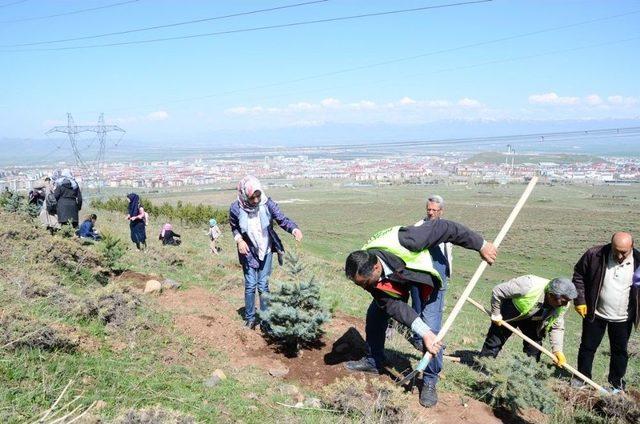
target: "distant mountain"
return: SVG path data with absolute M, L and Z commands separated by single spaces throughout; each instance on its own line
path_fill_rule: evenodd
M 422 125 L 358 124 L 345 124 L 327 123 L 316 126 L 238 131 L 219 131 L 180 139 L 152 138 L 143 138 L 135 134 L 127 134 L 116 147 L 111 141 L 107 146 L 106 157 L 107 161 L 122 160 L 140 160 L 177 159 L 212 155 L 223 152 L 250 152 L 257 149 L 274 148 L 278 154 L 286 154 L 296 147 L 343 145 L 370 147 L 374 144 L 413 141 L 426 142 L 412 147 L 387 146 L 375 149 L 378 153 L 395 154 L 402 152 L 425 154 L 440 154 L 444 152 L 459 151 L 469 152 L 506 151 L 508 144 L 520 154 L 528 152 L 545 152 L 608 155 L 627 155 L 640 156 L 640 135 L 628 135 L 617 137 L 613 135 L 569 137 L 526 138 L 510 137 L 504 140 L 480 140 L 444 142 L 436 144 L 428 142 L 434 140 L 506 136 L 615 128 L 640 127 L 640 119 L 627 120 L 539 121 L 505 120 L 498 121 L 466 120 L 439 121 Z M 28 139 L 0 139 L 0 165 L 18 164 L 28 165 L 66 161 L 72 164 L 75 160 L 68 140 L 60 136 L 56 138 Z M 88 139 L 79 141 L 81 153 L 88 161 L 97 156 L 97 142 Z

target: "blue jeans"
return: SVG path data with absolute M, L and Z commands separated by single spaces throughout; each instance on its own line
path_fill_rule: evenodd
M 266 308 L 266 303 L 262 294 L 269 292 L 268 279 L 271 273 L 272 267 L 272 252 L 268 251 L 265 256 L 263 261 L 259 261 L 259 268 L 251 268 L 245 263 L 243 267 L 245 290 L 245 320 L 252 322 L 255 320 L 255 293 L 257 288 L 259 294 L 260 310 L 265 312 Z
M 367 313 L 365 329 L 368 354 L 368 360 L 379 368 L 383 367 L 384 361 L 384 354 L 385 332 L 388 325 L 389 315 L 377 306 L 373 300 L 368 309 Z M 440 331 L 442 323 L 442 317 L 444 310 L 444 298 L 447 290 L 434 290 L 431 294 L 420 314 L 421 319 L 430 327 L 432 332 L 436 334 Z M 443 350 L 441 349 L 436 357 L 432 359 L 423 374 L 423 378 L 424 382 L 432 382 L 437 383 L 438 379 L 438 375 L 442 368 L 443 360 Z

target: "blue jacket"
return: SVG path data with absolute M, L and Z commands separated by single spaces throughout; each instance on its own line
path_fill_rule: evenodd
M 79 228 L 78 233 L 79 237 L 93 238 L 95 235 L 93 229 L 94 223 L 90 220 L 87 220 L 83 221 Z
M 262 213 L 268 221 L 268 234 L 270 239 L 272 252 L 284 252 L 283 244 L 273 227 L 273 220 L 285 231 L 292 233 L 294 229 L 298 228 L 297 224 L 285 216 L 281 211 L 276 203 L 270 197 L 265 204 L 260 206 Z M 238 234 L 240 234 L 249 247 L 249 254 L 245 255 L 238 254 L 241 265 L 247 265 L 251 268 L 259 268 L 258 252 L 258 248 L 254 246 L 247 233 L 241 227 L 241 214 L 243 212 L 237 200 L 231 204 L 229 212 L 229 223 L 234 237 Z

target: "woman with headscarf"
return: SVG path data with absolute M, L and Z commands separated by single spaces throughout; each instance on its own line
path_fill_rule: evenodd
M 146 248 L 146 214 L 140 203 L 140 199 L 138 195 L 134 193 L 131 193 L 126 196 L 129 201 L 127 218 L 130 222 L 130 227 L 131 239 L 139 250 Z
M 79 216 L 79 211 L 82 207 L 82 195 L 79 186 L 72 173 L 69 169 L 64 169 L 58 177 L 56 172 L 54 196 L 57 202 L 57 215 L 58 223 L 63 224 L 71 223 L 74 228 L 78 228 Z
M 271 273 L 272 263 L 272 252 L 277 252 L 280 257 L 284 251 L 283 244 L 273 228 L 273 220 L 284 230 L 292 234 L 297 241 L 301 241 L 303 236 L 301 231 L 295 223 L 284 215 L 274 201 L 266 196 L 258 179 L 253 176 L 246 176 L 238 184 L 237 189 L 238 193 L 237 200 L 231 204 L 229 212 L 229 220 L 232 232 L 237 245 L 239 260 L 243 268 L 245 288 L 245 326 L 252 329 L 256 326 L 255 311 L 255 292 L 257 288 L 259 294 L 261 311 L 266 310 L 266 305 L 263 295 L 269 292 L 268 279 Z M 262 331 L 268 331 L 268 327 L 261 322 Z
M 44 200 L 38 218 L 42 225 L 53 234 L 57 230 L 61 228 L 58 222 L 57 213 L 57 202 L 54 195 L 54 179 L 47 177 L 33 188 L 44 191 Z
M 163 226 L 161 231 L 159 235 L 159 240 L 161 240 L 164 245 L 171 245 L 176 246 L 181 244 L 180 235 L 174 232 L 171 224 L 166 222 Z

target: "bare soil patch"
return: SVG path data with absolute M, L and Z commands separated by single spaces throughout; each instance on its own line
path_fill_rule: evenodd
M 237 311 L 239 305 L 233 305 L 202 288 L 195 287 L 187 290 L 166 292 L 158 299 L 159 304 L 166 310 L 172 313 L 174 323 L 179 330 L 191 337 L 200 348 L 209 348 L 226 353 L 232 367 L 253 366 L 264 370 L 268 378 L 276 378 L 269 375 L 269 370 L 287 368 L 288 372 L 283 379 L 317 391 L 338 379 L 352 374 L 345 369 L 343 363 L 348 360 L 358 359 L 364 355 L 364 321 L 341 313 L 335 315 L 327 326 L 327 332 L 317 349 L 304 349 L 298 357 L 288 358 L 276 351 L 276 347 L 268 344 L 258 330 L 249 330 L 243 326 L 243 322 Z M 432 423 L 501 423 L 489 406 L 470 398 L 453 393 L 440 393 L 440 401 L 436 407 L 427 410 L 419 405 L 417 391 L 412 396 L 411 409 L 421 422 Z M 167 351 L 165 361 L 171 363 L 177 360 L 175 352 Z M 392 376 L 380 377 L 392 380 Z

